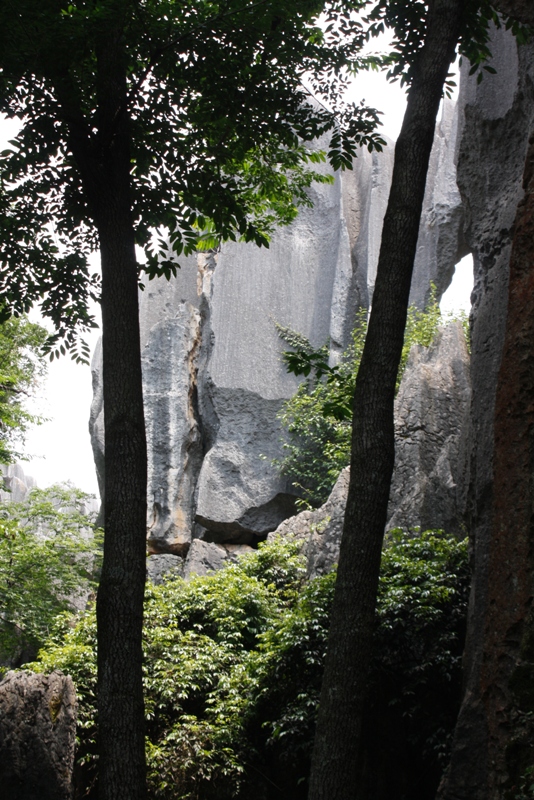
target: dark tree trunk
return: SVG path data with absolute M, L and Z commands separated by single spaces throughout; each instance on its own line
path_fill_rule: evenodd
M 146 506 L 147 460 L 143 405 L 135 246 L 131 214 L 129 129 L 126 111 L 126 81 L 118 41 L 107 41 L 99 55 L 101 130 L 103 137 L 102 185 L 95 213 L 100 240 L 102 267 L 103 374 L 105 429 L 105 536 L 103 565 L 97 600 L 98 652 L 98 716 L 100 749 L 99 800 L 142 800 L 145 796 L 144 712 L 142 678 L 142 629 L 144 592 L 146 573 Z
M 524 177 L 525 196 L 517 210 L 510 265 L 508 308 L 503 354 L 497 382 L 494 428 L 493 494 L 491 535 L 487 565 L 477 563 L 477 569 L 488 568 L 487 600 L 481 619 L 484 627 L 479 669 L 466 694 L 457 729 L 450 766 L 439 792 L 439 798 L 499 800 L 518 794 L 522 774 L 534 761 L 534 727 L 532 721 L 534 710 L 534 622 L 532 602 L 534 587 L 534 487 L 532 481 L 534 464 L 534 140 L 532 136 L 527 156 Z M 478 763 L 483 765 L 482 773 L 473 785 Z
M 129 219 L 129 210 L 120 191 L 115 191 L 106 206 L 107 222 L 99 226 L 102 262 L 103 369 L 105 422 L 105 524 L 104 557 L 97 602 L 98 646 L 98 715 L 100 748 L 99 795 L 100 800 L 141 800 L 145 795 L 144 721 L 142 678 L 142 634 L 143 604 L 146 568 L 146 444 L 143 411 L 137 293 L 137 273 L 132 225 Z
M 429 7 L 426 40 L 417 62 L 401 132 L 396 147 L 392 185 L 383 230 L 381 248 L 368 332 L 355 389 L 350 481 L 319 711 L 310 780 L 309 800 L 353 800 L 361 795 L 358 790 L 358 753 L 362 711 L 371 652 L 380 560 L 394 458 L 393 406 L 396 379 L 401 355 L 410 288 L 429 159 L 433 141 L 436 118 L 446 76 L 455 51 L 461 25 L 464 0 L 435 0 Z
M 129 121 L 126 106 L 126 83 L 121 46 L 121 31 L 109 29 L 98 47 L 98 136 L 91 136 L 75 115 L 69 118 L 71 147 L 79 168 L 99 237 L 102 268 L 103 373 L 105 428 L 105 519 L 104 558 L 97 599 L 98 675 L 99 800 L 142 800 L 146 796 L 142 670 L 142 631 L 144 591 L 146 575 L 146 505 L 147 457 L 143 405 L 138 303 L 138 280 L 131 206 Z M 66 99 L 63 105 L 67 108 L 69 97 L 65 87 L 58 87 Z

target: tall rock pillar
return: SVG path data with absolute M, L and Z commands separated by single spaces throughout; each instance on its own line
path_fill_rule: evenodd
M 497 74 L 478 85 L 472 80 L 462 81 L 463 122 L 458 163 L 458 182 L 466 205 L 467 237 L 474 255 L 475 285 L 473 294 L 471 443 L 468 516 L 474 570 L 465 657 L 465 694 L 455 734 L 451 763 L 440 791 L 440 800 L 504 800 L 513 782 L 509 769 L 509 745 L 513 740 L 517 717 L 510 680 L 517 668 L 532 596 L 532 413 L 534 309 L 532 247 L 532 199 L 527 195 L 516 219 L 517 206 L 523 195 L 523 174 L 529 136 L 534 129 L 534 45 L 518 47 L 510 33 L 496 30 L 491 47 Z M 514 241 L 509 302 L 508 306 L 509 265 Z

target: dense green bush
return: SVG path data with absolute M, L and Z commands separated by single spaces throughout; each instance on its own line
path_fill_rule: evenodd
M 147 591 L 144 643 L 147 733 L 150 797 L 165 800 L 264 800 L 304 798 L 335 574 L 307 581 L 296 543 L 278 540 L 213 575 L 190 580 L 174 579 Z M 366 716 L 365 763 L 373 767 L 389 760 L 387 772 L 392 776 L 383 800 L 433 797 L 425 787 L 435 789 L 459 702 L 461 653 L 467 589 L 466 544 L 430 531 L 417 538 L 395 531 L 384 552 L 380 589 L 376 658 L 373 666 L 370 704 Z M 58 668 L 74 676 L 79 699 L 77 796 L 92 796 L 95 777 L 97 725 L 95 706 L 95 623 L 92 611 L 71 627 L 64 617 L 34 668 L 42 672 Z M 426 775 L 417 794 L 409 795 L 410 780 Z
M 367 326 L 367 313 L 365 309 L 359 311 L 351 345 L 343 354 L 339 364 L 331 367 L 328 363 L 328 349 L 327 345 L 315 351 L 308 340 L 289 329 L 277 326 L 280 337 L 293 348 L 282 355 L 289 371 L 306 377 L 293 397 L 283 405 L 279 418 L 288 435 L 283 445 L 285 456 L 276 465 L 300 493 L 302 505 L 317 507 L 326 501 L 341 470 L 349 464 L 351 431 L 352 403 L 357 372 L 363 351 Z M 442 316 L 433 285 L 430 300 L 424 312 L 413 306 L 409 307 L 404 343 L 397 381 L 398 390 L 411 347 L 415 344 L 427 347 L 431 344 L 440 325 L 453 319 L 460 319 L 467 330 L 467 318 L 463 315 Z

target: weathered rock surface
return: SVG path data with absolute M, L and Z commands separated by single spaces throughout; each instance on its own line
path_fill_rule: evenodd
M 34 478 L 25 474 L 21 465 L 17 462 L 16 464 L 0 465 L 0 471 L 3 478 L 3 483 L 6 489 L 0 489 L 0 500 L 3 502 L 23 502 L 27 497 L 29 491 L 37 486 L 36 482 Z
M 298 380 L 286 372 L 280 357 L 283 346 L 275 322 L 301 333 L 317 347 L 329 341 L 333 361 L 349 342 L 356 308 L 370 305 L 392 170 L 393 150 L 391 143 L 382 154 L 361 151 L 353 170 L 335 176 L 334 184 L 312 186 L 313 208 L 303 209 L 293 224 L 276 232 L 268 250 L 245 244 L 225 244 L 220 253 L 186 259 L 175 279 L 149 281 L 140 296 L 144 389 L 149 450 L 148 525 L 149 549 L 155 553 L 173 553 L 185 557 L 194 538 L 220 544 L 254 544 L 296 511 L 294 489 L 278 472 L 272 462 L 282 456 L 282 432 L 277 415 L 284 401 L 296 391 Z M 450 107 L 446 106 L 436 136 L 410 300 L 423 306 L 433 279 L 440 293 L 448 285 L 455 263 L 465 251 L 462 235 L 463 214 L 455 180 L 454 154 L 456 123 Z M 103 472 L 103 417 L 100 352 L 96 352 L 93 365 L 94 395 L 90 425 L 101 489 Z
M 464 488 L 461 481 L 464 472 L 465 446 L 465 423 L 470 404 L 469 358 L 462 326 L 456 321 L 441 329 L 433 345 L 428 348 L 413 346 L 395 404 L 396 459 L 389 504 L 387 529 L 419 526 L 423 529 L 441 528 L 454 533 L 461 532 L 464 507 Z M 343 470 L 326 504 L 316 511 L 306 511 L 282 523 L 270 537 L 291 535 L 303 541 L 303 552 L 307 558 L 308 574 L 315 575 L 327 571 L 338 558 L 348 486 L 349 470 Z
M 231 544 L 223 545 L 198 539 L 194 539 L 184 560 L 179 556 L 168 554 L 155 554 L 148 557 L 147 562 L 147 578 L 156 585 L 171 577 L 182 577 L 186 579 L 194 575 L 202 576 L 220 569 L 230 562 L 234 562 L 239 556 L 249 552 L 254 552 L 252 547 L 241 544 Z
M 463 520 L 465 501 L 465 428 L 470 405 L 470 361 L 461 322 L 454 322 L 440 330 L 432 347 L 413 346 L 395 404 L 395 466 L 390 495 L 387 528 L 418 526 L 423 530 L 438 528 L 457 535 L 464 529 Z
M 178 555 L 168 554 L 152 554 L 147 559 L 147 579 L 155 585 L 162 583 L 166 577 L 183 577 L 184 565 L 184 559 Z
M 192 498 L 195 490 L 195 480 L 202 458 L 202 443 L 195 412 L 196 374 L 196 352 L 200 338 L 199 313 L 190 303 L 179 303 L 175 318 L 163 320 L 152 328 L 143 352 L 143 364 L 145 411 L 147 438 L 151 444 L 148 466 L 149 508 L 153 511 L 149 525 L 148 545 L 150 549 L 185 555 L 188 549 L 193 521 L 192 502 L 181 502 L 182 498 Z
M 57 671 L 48 676 L 24 671 L 19 673 L 9 672 L 0 684 L 0 794 L 3 800 L 69 800 L 72 796 L 72 776 L 74 761 L 76 714 L 76 698 L 74 685 L 71 678 Z
M 463 75 L 460 102 L 461 133 L 458 160 L 458 183 L 466 208 L 466 238 L 473 253 L 475 269 L 472 317 L 472 403 L 470 416 L 468 522 L 472 548 L 474 572 L 464 661 L 466 691 L 455 735 L 451 765 L 439 796 L 448 800 L 493 800 L 504 795 L 487 784 L 494 760 L 491 750 L 483 675 L 485 626 L 490 578 L 488 568 L 492 548 L 493 470 L 495 394 L 503 346 L 507 309 L 510 254 L 517 206 L 523 195 L 522 180 L 529 137 L 534 131 L 534 44 L 518 47 L 510 32 L 495 31 L 490 47 L 494 55 L 493 64 L 498 73 L 479 84 Z M 510 657 L 502 653 L 503 661 Z
M 503 13 L 510 15 L 524 24 L 534 26 L 534 8 L 532 5 L 531 0 L 498 0 L 495 4 L 498 9 Z
M 307 571 L 310 576 L 326 573 L 338 560 L 340 543 L 342 534 L 345 509 L 348 491 L 349 471 L 347 466 L 341 473 L 326 503 L 318 509 L 313 511 L 306 510 L 291 518 L 284 521 L 273 533 L 269 534 L 268 539 L 287 536 L 293 537 L 302 542 L 302 553 L 307 559 Z

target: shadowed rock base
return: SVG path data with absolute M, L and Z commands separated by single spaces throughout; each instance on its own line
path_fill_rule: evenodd
M 74 685 L 71 678 L 57 671 L 48 676 L 25 671 L 19 673 L 9 672 L 0 684 L 0 795 L 3 800 L 71 800 L 76 720 L 76 699 Z

